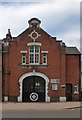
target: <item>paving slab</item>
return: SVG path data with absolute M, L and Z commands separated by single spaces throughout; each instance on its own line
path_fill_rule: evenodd
M 47 103 L 17 103 L 3 102 L 2 105 L 2 110 L 58 110 L 62 109 L 71 108 L 80 107 L 81 105 L 81 103 L 79 102 L 61 102 Z

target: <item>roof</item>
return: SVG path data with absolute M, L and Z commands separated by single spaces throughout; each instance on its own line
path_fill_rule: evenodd
M 42 22 L 37 18 L 32 18 L 27 22 L 29 23 L 34 20 L 36 20 L 40 23 Z
M 66 54 L 77 54 L 75 55 L 79 54 L 80 55 L 81 54 L 79 50 L 75 47 L 66 47 Z

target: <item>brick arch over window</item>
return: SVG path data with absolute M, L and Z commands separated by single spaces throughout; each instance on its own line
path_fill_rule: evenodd
M 45 74 L 38 72 L 28 72 L 30 73 L 26 73 L 22 75 L 19 79 L 20 89 L 19 87 L 20 91 L 20 96 L 18 96 L 18 102 L 22 102 L 22 90 L 23 86 L 22 88 L 23 82 L 23 81 L 26 77 L 35 76 L 39 76 L 43 78 L 44 78 L 45 82 L 46 82 L 45 89 L 45 102 L 50 102 L 50 97 L 48 95 L 48 87 L 49 79 Z

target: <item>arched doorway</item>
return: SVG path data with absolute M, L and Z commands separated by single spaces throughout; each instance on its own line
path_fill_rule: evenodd
M 32 76 L 33 78 L 37 77 L 37 79 L 40 78 L 41 79 L 41 81 L 46 81 L 41 84 L 44 84 L 44 86 L 45 88 L 43 90 L 44 90 L 44 95 L 46 96 L 44 98 L 45 100 L 44 100 L 45 102 L 50 102 L 50 97 L 48 96 L 48 83 L 49 83 L 49 78 L 44 74 L 39 72 L 29 72 L 29 73 L 26 73 L 22 75 L 22 76 L 19 78 L 19 84 L 20 86 L 19 86 L 19 89 L 20 91 L 19 92 L 20 92 L 20 95 L 18 96 L 18 102 L 23 102 L 25 100 L 23 99 L 23 93 L 24 91 L 23 91 L 23 84 L 26 84 L 23 81 L 27 81 L 27 78 L 30 78 L 31 79 Z M 37 96 L 36 92 L 33 92 L 32 94 L 30 94 L 31 95 L 30 97 L 32 96 L 34 97 Z M 36 79 L 35 81 L 37 81 Z M 33 93 L 35 93 L 34 95 Z M 30 80 L 29 80 L 30 81 Z M 28 82 L 27 82 L 28 83 Z M 34 83 L 35 83 L 35 82 Z M 35 94 L 36 94 L 36 95 Z
M 22 101 L 25 102 L 45 102 L 45 82 L 44 78 L 43 78 L 39 76 L 29 76 L 31 77 L 26 77 L 23 81 L 23 83 L 22 88 L 23 86 L 22 90 L 23 88 L 22 95 L 22 99 L 23 97 Z

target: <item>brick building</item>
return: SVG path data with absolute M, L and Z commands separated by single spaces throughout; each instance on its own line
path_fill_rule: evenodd
M 61 41 L 56 40 L 56 37 L 52 37 L 47 33 L 40 27 L 41 22 L 38 18 L 33 18 L 28 21 L 30 27 L 26 29 L 26 30 L 16 37 L 12 37 L 11 34 L 10 29 L 8 29 L 8 33 L 4 39 L 3 40 L 3 48 L 2 46 L 3 55 L 3 100 L 6 101 L 31 102 L 42 102 L 69 101 L 73 100 L 76 101 L 80 100 L 80 69 L 81 65 L 80 63 L 81 55 L 80 53 L 76 47 L 68 47 Z
M 81 100 L 82 98 L 82 60 L 81 62 Z
M 2 41 L 0 39 L 0 102 L 2 99 Z

